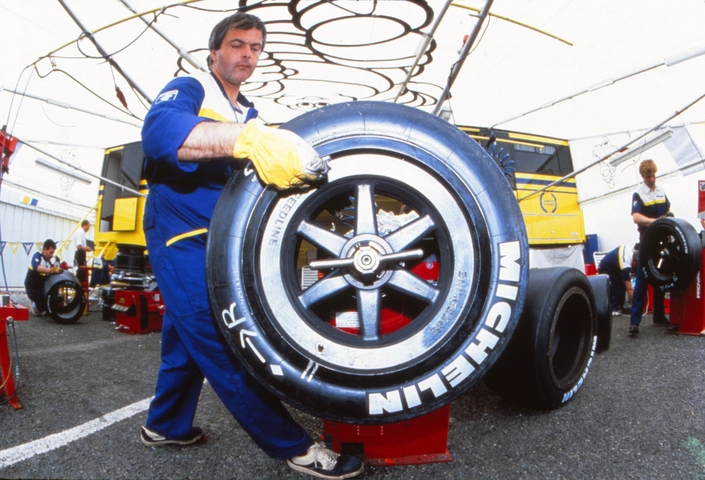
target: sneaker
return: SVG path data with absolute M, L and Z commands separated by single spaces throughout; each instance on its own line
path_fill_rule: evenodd
M 142 442 L 145 446 L 155 447 L 165 445 L 189 445 L 195 443 L 204 438 L 204 433 L 200 428 L 194 427 L 188 437 L 180 440 L 176 439 L 168 439 L 146 428 L 146 426 L 141 426 L 141 433 L 140 437 Z
M 669 326 L 670 324 L 669 320 L 664 316 L 662 316 L 658 317 L 654 316 L 653 321 L 653 325 L 656 326 Z
M 613 317 L 620 316 L 621 316 L 621 312 L 617 310 L 613 311 L 612 310 L 612 315 Z
M 287 460 L 287 465 L 294 470 L 321 478 L 330 479 L 341 479 L 354 478 L 365 470 L 362 460 L 354 456 L 338 454 L 327 448 L 321 443 L 316 443 L 308 449 L 306 454 L 292 458 Z
M 35 302 L 31 301 L 29 307 L 30 307 L 30 311 L 33 316 L 38 316 L 39 314 L 38 310 L 36 306 Z
M 630 325 L 629 328 L 629 334 L 631 335 L 635 335 L 639 333 L 639 329 L 638 325 Z

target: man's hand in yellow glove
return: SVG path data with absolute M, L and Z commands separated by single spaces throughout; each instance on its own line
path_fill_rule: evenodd
M 246 158 L 252 161 L 259 177 L 265 184 L 272 185 L 281 190 L 302 186 L 321 179 L 326 175 L 329 169 L 327 162 L 320 157 L 313 148 L 297 135 L 290 131 L 277 129 L 261 125 L 254 121 L 249 121 L 239 135 L 233 150 L 233 157 L 238 158 Z
M 61 268 L 57 266 L 58 267 L 53 267 L 50 269 L 50 273 L 52 274 L 56 274 L 61 273 L 62 269 Z

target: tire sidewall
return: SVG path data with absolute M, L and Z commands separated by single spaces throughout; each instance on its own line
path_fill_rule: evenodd
M 261 241 L 262 215 L 271 214 L 271 208 L 282 196 L 263 187 L 252 170 L 235 177 L 226 186 L 214 213 L 208 247 L 208 274 L 210 295 L 217 321 L 231 348 L 255 377 L 276 395 L 301 409 L 329 419 L 362 423 L 383 423 L 411 418 L 440 407 L 460 395 L 479 379 L 501 353 L 514 330 L 522 308 L 528 269 L 528 245 L 522 217 L 513 194 L 492 159 L 467 135 L 438 118 L 408 107 L 374 102 L 357 102 L 353 104 L 331 106 L 302 116 L 282 126 L 299 134 L 323 156 L 358 150 L 384 151 L 414 159 L 423 167 L 434 170 L 446 183 L 470 217 L 471 225 L 482 225 L 477 246 L 480 255 L 482 283 L 474 287 L 476 300 L 465 306 L 462 315 L 469 318 L 456 332 L 462 340 L 447 341 L 433 356 L 406 370 L 372 375 L 348 375 L 343 383 L 330 383 L 340 372 L 325 375 L 319 366 L 311 368 L 291 359 L 298 353 L 292 348 L 287 348 L 273 330 L 266 325 L 267 303 L 258 297 L 256 244 Z M 287 197 L 295 201 L 298 193 L 290 193 Z
M 639 267 L 648 284 L 664 292 L 686 290 L 700 268 L 702 260 L 702 244 L 699 236 L 693 227 L 683 219 L 666 217 L 657 220 L 650 225 L 645 232 L 640 243 L 639 256 Z M 657 274 L 654 267 L 650 263 L 650 252 L 657 247 L 660 235 L 665 233 L 673 235 L 679 242 L 683 250 L 679 268 L 667 276 Z
M 531 273 L 526 306 L 524 314 L 530 316 L 531 326 L 530 333 L 534 336 L 532 357 L 541 404 L 553 408 L 563 405 L 573 398 L 584 382 L 593 361 L 596 349 L 598 327 L 595 302 L 592 292 L 592 288 L 586 276 L 577 269 L 560 267 L 546 269 L 541 269 Z M 553 348 L 551 344 L 558 319 L 571 296 L 577 296 L 585 301 L 585 306 L 589 308 L 589 312 L 579 312 L 591 316 L 590 333 L 583 336 L 585 351 L 581 352 L 580 364 L 574 377 L 568 382 L 559 382 L 554 373 L 555 366 L 551 366 L 550 359 Z M 539 279 L 539 274 L 543 274 L 543 278 Z

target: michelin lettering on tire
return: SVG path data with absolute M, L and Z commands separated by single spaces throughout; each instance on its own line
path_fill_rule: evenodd
M 249 371 L 269 390 L 296 407 L 325 418 L 361 424 L 394 422 L 428 413 L 451 401 L 477 382 L 502 351 L 519 320 L 528 270 L 528 247 L 522 217 L 512 193 L 492 159 L 468 136 L 436 117 L 404 106 L 369 102 L 323 108 L 282 126 L 293 130 L 331 159 L 328 182 L 315 189 L 282 194 L 264 188 L 251 171 L 232 178 L 223 192 L 212 221 L 208 251 L 208 277 L 211 300 L 227 342 Z

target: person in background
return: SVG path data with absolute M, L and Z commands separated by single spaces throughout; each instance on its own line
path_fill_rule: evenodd
M 637 262 L 638 244 L 632 248 L 627 245 L 622 245 L 608 252 L 600 261 L 597 269 L 599 274 L 606 274 L 610 277 L 611 304 L 613 316 L 621 315 L 624 306 L 625 296 L 625 292 L 631 304 L 633 297 L 633 290 L 631 280 L 632 271 L 636 269 Z
M 656 178 L 657 166 L 653 160 L 643 160 L 638 168 L 643 181 L 634 193 L 632 199 L 631 213 L 639 234 L 640 244 L 645 230 L 656 220 L 669 214 L 671 205 L 663 189 L 656 185 Z M 638 265 L 634 288 L 629 330 L 630 335 L 638 335 L 647 295 L 647 283 L 641 268 Z M 664 302 L 664 292 L 654 288 L 654 298 L 653 321 L 654 326 L 668 326 L 670 323 L 665 315 Z
M 87 252 L 91 252 L 92 248 L 87 245 L 86 236 L 87 231 L 89 230 L 91 225 L 88 220 L 83 220 L 80 227 L 76 232 L 73 238 L 75 248 L 74 261 L 75 266 L 79 267 L 77 271 L 76 276 L 81 283 L 85 282 L 87 273 L 87 269 L 81 267 L 86 267 L 87 263 Z
M 143 222 L 150 260 L 165 306 L 162 328 L 162 360 L 157 379 L 156 391 L 140 434 L 142 444 L 151 447 L 171 444 L 188 445 L 203 439 L 203 430 L 192 425 L 204 377 L 226 407 L 257 445 L 269 456 L 285 461 L 291 469 L 322 478 L 339 479 L 355 477 L 363 471 L 364 465 L 359 458 L 334 452 L 314 440 L 292 417 L 281 401 L 253 378 L 234 356 L 220 334 L 209 302 L 206 275 L 206 242 L 213 209 L 230 175 L 252 174 L 240 171 L 250 160 L 257 176 L 263 183 L 281 190 L 302 186 L 322 178 L 329 168 L 312 147 L 292 132 L 266 127 L 256 120 L 257 110 L 240 92 L 240 85 L 252 75 L 265 45 L 266 31 L 263 21 L 253 15 L 238 13 L 224 19 L 214 27 L 210 37 L 208 64 L 211 71 L 173 79 L 160 93 L 147 114 L 142 132 L 142 147 L 146 158 L 145 173 L 149 187 Z
M 52 239 L 48 239 L 44 242 L 42 252 L 35 252 L 31 259 L 24 283 L 26 293 L 30 301 L 30 310 L 33 316 L 38 316 L 43 315 L 46 311 L 46 301 L 44 293 L 44 285 L 49 275 L 52 274 L 61 273 L 60 259 L 54 256 L 56 249 L 56 244 Z

